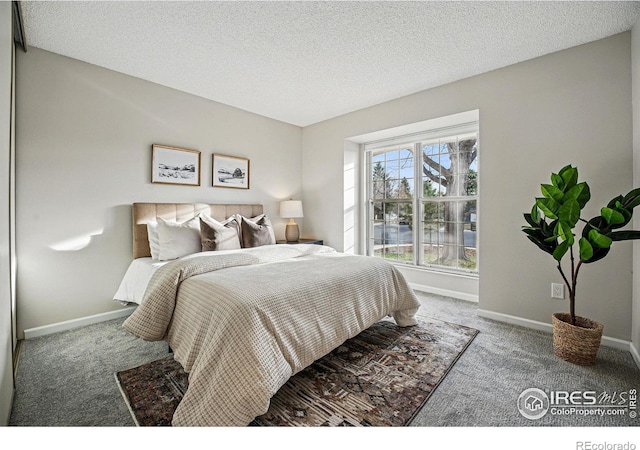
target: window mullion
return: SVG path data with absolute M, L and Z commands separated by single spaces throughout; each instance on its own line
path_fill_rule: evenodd
M 423 191 L 423 178 L 422 169 L 423 165 L 422 160 L 422 147 L 420 142 L 416 142 L 414 145 L 414 187 L 415 185 L 414 192 L 413 207 L 414 215 L 413 219 L 414 229 L 414 264 L 419 266 L 423 264 L 424 259 L 423 252 L 423 215 L 422 211 Z
M 367 202 L 366 209 L 367 207 L 366 214 L 367 221 L 365 251 L 367 256 L 374 256 L 374 247 L 373 243 L 374 237 L 374 216 L 373 212 L 374 210 L 373 187 L 373 176 L 371 168 L 372 164 L 372 152 L 365 152 L 366 176 L 367 187 L 366 196 Z

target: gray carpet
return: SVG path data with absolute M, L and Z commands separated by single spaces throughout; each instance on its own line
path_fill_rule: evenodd
M 472 327 L 480 331 L 474 341 L 440 385 L 411 425 L 418 426 L 442 426 L 489 427 L 564 426 L 579 427 L 640 426 L 640 420 L 617 416 L 597 417 L 547 415 L 537 420 L 530 420 L 522 416 L 517 409 L 517 398 L 527 388 L 538 388 L 544 391 L 591 391 L 612 393 L 640 389 L 640 372 L 629 352 L 601 346 L 596 364 L 589 367 L 577 366 L 566 362 L 553 355 L 551 334 L 477 317 L 477 304 L 453 299 L 418 293 L 422 303 L 420 313 L 429 315 L 437 319 L 453 322 Z
M 117 319 L 68 331 L 23 341 L 18 368 L 13 408 L 9 425 L 22 426 L 135 426 L 114 378 L 114 372 L 146 363 L 167 355 L 168 348 L 165 342 L 146 342 L 125 331 L 121 326 L 124 319 Z
M 612 393 L 640 388 L 640 372 L 629 353 L 605 347 L 601 348 L 596 366 L 578 367 L 552 356 L 551 335 L 481 318 L 476 315 L 477 304 L 418 292 L 422 304 L 421 315 L 476 328 L 480 333 L 440 385 L 414 420 L 412 426 L 508 427 L 518 426 L 639 426 L 640 420 L 621 417 L 546 416 L 534 422 L 522 417 L 517 410 L 517 398 L 524 389 L 535 387 L 544 390 L 587 390 Z M 115 372 L 149 362 L 167 354 L 167 343 L 152 343 L 139 340 L 122 329 L 122 318 L 90 326 L 26 341 L 22 345 L 14 404 L 10 422 L 14 426 L 134 426 L 114 379 Z

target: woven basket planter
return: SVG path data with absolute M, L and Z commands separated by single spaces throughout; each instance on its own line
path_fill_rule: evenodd
M 576 316 L 576 325 L 571 325 L 570 313 L 555 313 L 552 315 L 553 331 L 553 347 L 555 355 L 569 362 L 579 365 L 587 366 L 595 364 L 596 356 L 600 346 L 601 339 L 603 332 L 603 325 L 592 320 L 578 316 Z

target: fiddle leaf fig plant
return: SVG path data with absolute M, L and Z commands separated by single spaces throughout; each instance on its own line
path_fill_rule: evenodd
M 589 264 L 603 259 L 609 252 L 614 241 L 640 239 L 640 231 L 628 230 L 619 230 L 631 221 L 634 208 L 640 204 L 640 188 L 634 189 L 624 196 L 620 195 L 612 199 L 605 207 L 601 208 L 599 215 L 587 220 L 581 217 L 582 211 L 592 196 L 587 182 L 578 182 L 578 169 L 568 164 L 557 173 L 551 173 L 551 184 L 541 184 L 542 197 L 537 197 L 530 213 L 525 213 L 524 217 L 528 225 L 522 227 L 522 231 L 527 234 L 528 239 L 554 258 L 557 263 L 557 267 L 568 289 L 571 321 L 574 326 L 576 319 L 575 308 L 577 277 L 582 264 Z M 567 253 L 570 260 L 570 273 L 566 275 L 561 263 Z M 584 225 L 578 237 L 575 230 L 580 223 Z M 574 255 L 574 245 L 577 239 L 578 255 Z

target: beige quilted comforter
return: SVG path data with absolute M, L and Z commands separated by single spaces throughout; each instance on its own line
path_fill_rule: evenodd
M 173 426 L 244 426 L 268 410 L 270 399 L 291 376 L 387 315 L 392 315 L 400 326 L 414 325 L 419 302 L 401 274 L 390 264 L 378 258 L 341 254 L 329 247 L 313 245 L 274 245 L 241 250 L 200 253 L 168 264 L 156 272 L 150 282 L 141 305 L 123 324 L 126 330 L 146 340 L 166 340 L 173 349 L 175 358 L 189 374 L 189 388 L 174 414 Z

